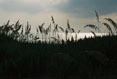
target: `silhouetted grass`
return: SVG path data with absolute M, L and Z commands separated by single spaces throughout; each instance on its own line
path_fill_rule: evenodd
M 35 37 L 31 32 L 30 34 L 31 29 L 31 25 L 27 22 L 26 28 L 24 30 L 23 27 L 18 20 L 15 24 L 10 24 L 10 21 L 0 27 L 0 78 L 3 79 L 8 79 L 12 78 L 16 79 L 39 78 L 47 78 L 52 79 L 50 78 L 59 79 L 116 79 L 117 77 L 117 49 L 116 50 L 117 44 L 117 37 L 115 33 L 115 36 L 112 30 L 110 30 L 111 27 L 108 28 L 111 33 L 113 33 L 113 35 L 100 36 L 96 36 L 95 32 L 91 31 L 94 35 L 95 37 L 86 38 L 77 40 L 77 36 L 71 39 L 68 39 L 68 32 L 77 34 L 73 28 L 72 29 L 69 23 L 69 19 L 67 22 L 67 27 L 64 31 L 64 29 L 56 24 L 52 15 L 52 24 L 54 25 L 54 29 L 52 30 L 51 27 L 51 23 L 48 28 L 44 28 L 44 23 L 37 28 L 37 34 Z M 57 37 L 58 32 L 59 29 L 63 31 L 66 35 L 66 40 L 62 40 L 58 39 L 61 37 Z M 92 24 L 89 24 L 84 27 L 90 27 L 96 30 L 98 28 L 97 26 Z M 40 38 L 38 34 L 39 33 L 43 34 L 42 35 L 42 41 L 39 40 Z M 55 36 L 49 35 L 49 31 L 51 33 L 53 31 L 54 35 Z M 99 23 L 99 17 L 96 11 L 96 15 Z M 49 44 L 47 41 L 47 36 L 48 34 L 49 36 Z M 50 42 L 50 38 L 54 38 L 54 41 Z M 114 25 L 115 28 L 115 26 L 112 21 L 113 26 Z M 80 31 L 79 29 L 78 34 Z
M 67 43 L 57 44 L 52 44 L 37 42 L 39 43 L 28 43 L 18 42 L 9 37 L 7 37 L 4 35 L 2 35 L 0 41 L 1 41 L 0 52 L 0 76 L 3 77 L 5 76 L 10 77 L 19 77 L 17 78 L 24 77 L 39 77 L 43 76 L 54 77 L 62 77 L 77 76 L 79 79 L 79 77 L 82 79 L 96 77 L 97 79 L 109 76 L 111 76 L 112 77 L 108 79 L 111 79 L 114 74 L 116 77 L 116 68 L 117 62 L 116 64 L 117 57 L 117 53 L 116 45 L 117 47 L 116 39 L 117 41 L 117 36 L 107 36 L 91 38 L 85 38 L 84 40 L 74 41 L 67 41 Z

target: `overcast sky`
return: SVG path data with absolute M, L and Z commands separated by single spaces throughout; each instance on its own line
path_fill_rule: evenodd
M 66 22 L 68 18 L 70 21 L 71 26 L 77 30 L 78 29 L 82 29 L 84 25 L 92 23 L 96 24 L 95 9 L 98 12 L 101 17 L 102 18 L 106 17 L 110 17 L 114 19 L 115 20 L 117 20 L 116 17 L 117 19 L 117 0 L 0 0 L 0 24 L 4 24 L 6 21 L 10 19 L 13 23 L 17 21 L 18 20 L 20 20 L 22 24 L 26 24 L 26 21 L 29 21 L 35 28 L 38 24 L 42 24 L 44 22 L 46 23 L 46 27 L 51 21 L 51 16 L 54 16 L 56 23 L 57 23 L 61 26 L 66 27 Z

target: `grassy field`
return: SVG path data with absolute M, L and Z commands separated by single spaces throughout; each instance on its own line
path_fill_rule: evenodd
M 117 57 L 117 48 L 116 50 L 117 42 L 117 36 L 107 36 L 101 37 L 91 38 L 80 40 L 76 42 L 72 41 L 67 41 L 67 43 L 57 44 L 52 44 L 37 42 L 39 43 L 31 43 L 19 42 L 9 37 L 2 35 L 0 35 L 0 43 L 0 75 L 1 79 L 3 77 L 11 78 L 9 77 L 21 78 L 30 77 L 28 78 L 35 77 L 50 77 L 63 78 L 76 77 L 82 79 L 92 79 L 90 78 L 96 79 L 100 79 L 98 78 L 105 79 L 115 79 L 117 75 L 116 73 L 117 71 L 117 61 L 116 63 Z
M 109 35 L 103 36 L 98 36 L 94 33 L 96 32 L 91 31 L 94 36 L 95 37 L 81 39 L 77 39 L 77 35 L 74 39 L 71 35 L 71 40 L 67 38 L 69 33 L 74 33 L 79 34 L 80 30 L 76 33 L 74 29 L 70 27 L 69 20 L 67 20 L 67 24 L 68 28 L 64 29 L 56 24 L 53 17 L 52 18 L 52 25 L 50 24 L 48 28 L 44 28 L 44 23 L 36 28 L 37 30 L 37 35 L 33 35 L 30 31 L 31 30 L 31 26 L 27 21 L 27 24 L 25 28 L 21 25 L 19 21 L 18 21 L 14 24 L 10 24 L 10 21 L 0 27 L 0 78 L 3 79 L 12 79 L 10 78 L 19 79 L 56 79 L 116 79 L 117 77 L 117 47 L 117 34 L 116 36 L 117 27 L 116 22 L 110 18 L 104 18 L 109 22 L 110 22 L 115 29 L 115 31 L 111 30 L 111 26 L 107 23 L 101 23 L 106 26 L 109 31 Z M 84 28 L 90 27 L 90 28 L 95 30 L 100 31 L 100 30 L 97 26 L 92 24 L 87 24 L 89 25 L 84 26 Z M 62 40 L 58 33 L 59 33 L 59 30 L 63 31 L 64 34 L 65 32 L 65 39 L 67 40 Z M 97 22 L 100 23 L 98 14 L 96 12 L 97 16 Z M 54 29 L 52 30 L 51 28 L 53 24 Z M 40 39 L 39 33 L 42 35 Z M 54 34 L 50 35 L 51 31 Z

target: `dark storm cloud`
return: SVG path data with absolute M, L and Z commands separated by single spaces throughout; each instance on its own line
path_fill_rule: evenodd
M 96 10 L 100 15 L 104 15 L 117 12 L 117 0 L 67 0 L 67 3 L 62 3 L 58 5 L 55 6 L 43 8 L 43 7 L 38 4 L 42 4 L 41 3 L 37 4 L 30 4 L 21 2 L 24 0 L 20 1 L 21 0 L 1 0 L 0 3 L 0 10 L 6 11 L 9 12 L 20 12 L 35 13 L 44 12 L 44 9 L 52 9 L 52 12 L 56 11 L 56 10 L 60 12 L 62 12 L 66 14 L 69 14 L 69 16 L 80 17 L 84 17 L 86 18 L 95 16 L 95 15 L 94 11 Z M 54 7 L 54 9 L 52 8 Z
M 72 16 L 76 16 L 75 17 L 77 16 L 82 17 L 90 17 L 94 16 L 94 12 L 96 9 L 99 13 L 99 14 L 103 15 L 112 13 L 117 12 L 117 0 L 69 0 L 68 4 L 65 4 L 64 6 L 64 4 L 60 6 L 57 6 L 57 8 L 61 11 L 68 13 Z

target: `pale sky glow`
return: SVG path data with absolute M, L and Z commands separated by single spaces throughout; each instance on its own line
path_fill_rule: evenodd
M 21 4 L 22 2 L 28 4 L 26 3 L 33 4 L 38 4 L 42 6 L 52 5 L 56 5 L 67 2 L 67 0 L 20 0 Z
M 99 13 L 101 22 L 102 21 L 105 21 L 103 20 L 106 16 L 107 17 L 114 19 L 116 22 L 117 20 L 117 0 L 0 0 L 0 25 L 1 25 L 8 21 L 10 18 L 11 22 L 11 23 L 15 23 L 18 20 L 20 20 L 21 23 L 25 25 L 27 21 L 29 21 L 33 28 L 32 29 L 34 32 L 36 27 L 44 22 L 46 23 L 45 27 L 46 27 L 50 24 L 51 20 L 51 16 L 54 16 L 55 20 L 55 22 L 64 28 L 68 27 L 67 26 L 66 22 L 68 18 L 70 21 L 71 28 L 72 27 L 76 29 L 74 30 L 78 31 L 80 28 L 84 33 L 85 31 L 89 32 L 89 29 L 83 29 L 83 27 L 87 24 L 97 24 L 96 19 L 95 12 L 94 12 L 95 10 Z M 103 29 L 104 33 L 106 31 L 104 27 Z

